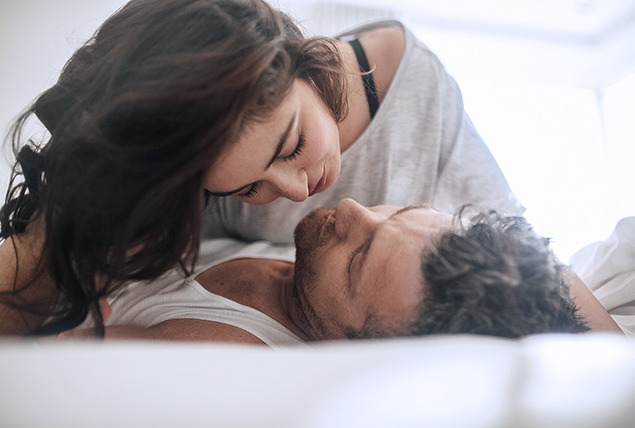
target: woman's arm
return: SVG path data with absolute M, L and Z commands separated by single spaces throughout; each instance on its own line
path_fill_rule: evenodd
M 591 331 L 606 332 L 612 332 L 624 334 L 609 314 L 577 275 L 572 270 L 568 269 L 565 272 L 565 278 L 569 285 L 571 296 L 579 310 L 580 314 L 586 322 Z
M 44 239 L 44 226 L 40 220 L 30 224 L 25 232 L 11 236 L 0 244 L 0 336 L 21 335 L 29 333 L 44 320 L 45 314 L 54 300 L 57 293 L 55 285 L 41 261 L 41 255 Z

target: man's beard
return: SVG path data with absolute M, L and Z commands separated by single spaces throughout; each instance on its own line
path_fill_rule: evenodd
M 294 242 L 297 250 L 301 250 L 304 255 L 309 256 L 309 253 L 315 253 L 331 239 L 335 231 L 335 216 L 334 209 L 323 207 L 312 211 L 301 220 L 297 225 L 294 231 Z
M 334 232 L 334 218 L 330 218 L 321 228 L 319 227 L 324 217 L 333 212 L 331 208 L 318 208 L 307 215 L 297 225 L 294 232 L 294 240 L 296 248 L 296 256 L 294 272 L 294 298 L 299 309 L 299 315 L 303 330 L 314 340 L 325 340 L 329 336 L 322 320 L 318 317 L 314 307 L 311 302 L 310 296 L 315 290 L 315 279 L 317 274 L 314 263 L 319 248 L 326 244 Z

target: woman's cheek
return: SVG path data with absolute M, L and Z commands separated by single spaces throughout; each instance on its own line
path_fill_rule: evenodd
M 336 154 L 339 154 L 339 135 L 325 126 L 315 133 L 312 146 L 312 155 L 314 161 L 319 161 L 331 157 Z

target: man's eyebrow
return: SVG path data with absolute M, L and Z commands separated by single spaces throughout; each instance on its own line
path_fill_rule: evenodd
M 353 296 L 355 292 L 355 288 L 351 280 L 351 272 L 352 264 L 357 254 L 361 253 L 360 267 L 359 270 L 362 269 L 370 248 L 375 237 L 376 228 L 371 233 L 361 246 L 359 246 L 353 253 L 348 264 L 347 271 L 347 284 L 350 297 Z
M 374 229 L 364 243 L 354 251 L 354 254 L 351 258 L 348 266 L 347 277 L 347 283 L 349 292 L 351 296 L 354 294 L 355 290 L 350 279 L 350 275 L 353 261 L 356 255 L 361 252 L 361 259 L 359 263 L 359 270 L 363 269 L 367 256 L 374 240 L 377 229 Z M 400 209 L 391 215 L 387 220 L 389 220 L 405 212 L 417 209 L 428 209 L 431 207 L 427 204 L 422 204 L 420 205 L 411 205 Z
M 406 212 L 411 210 L 420 209 L 429 209 L 431 208 L 429 204 L 421 204 L 417 205 L 410 205 L 402 208 L 397 211 L 390 216 L 389 219 L 391 219 L 398 215 Z
M 290 120 L 285 130 L 281 136 L 279 140 L 274 153 L 272 157 L 268 163 L 265 169 L 266 171 L 273 164 L 280 154 L 289 135 L 296 121 L 298 116 L 298 112 L 290 119 Z M 249 183 L 235 190 L 226 192 L 209 192 L 212 196 L 219 197 L 224 197 L 233 195 L 247 189 L 248 188 L 253 185 L 253 183 Z

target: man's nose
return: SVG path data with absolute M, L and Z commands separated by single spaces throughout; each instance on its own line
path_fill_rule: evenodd
M 308 186 L 308 175 L 302 170 L 292 170 L 288 171 L 280 170 L 273 174 L 268 180 L 278 194 L 287 199 L 297 202 L 301 202 L 307 199 L 309 193 Z
M 335 230 L 340 239 L 346 239 L 355 235 L 365 235 L 374 228 L 379 220 L 375 214 L 370 210 L 351 199 L 343 199 L 337 204 L 335 212 Z

